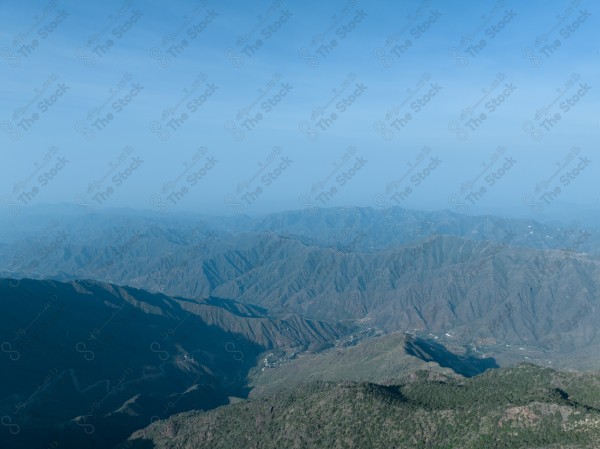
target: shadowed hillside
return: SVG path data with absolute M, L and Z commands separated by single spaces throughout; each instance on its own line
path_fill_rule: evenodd
M 55 440 L 62 447 L 107 447 L 123 439 L 135 429 L 149 424 L 152 420 L 187 410 L 205 410 L 229 403 L 231 397 L 246 397 L 248 392 L 246 377 L 249 369 L 255 365 L 259 354 L 271 348 L 302 347 L 336 338 L 346 331 L 343 326 L 310 321 L 292 316 L 279 318 L 267 316 L 266 310 L 232 301 L 210 298 L 205 301 L 177 299 L 136 289 L 85 281 L 66 282 L 2 279 L 0 283 L 0 381 L 0 412 L 6 425 L 0 428 L 0 448 L 45 447 Z

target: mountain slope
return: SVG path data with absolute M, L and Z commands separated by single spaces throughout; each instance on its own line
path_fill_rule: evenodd
M 365 449 L 399 447 L 422 448 L 551 448 L 595 448 L 600 437 L 600 378 L 596 375 L 583 376 L 556 372 L 530 365 L 522 365 L 514 368 L 494 370 L 467 380 L 458 380 L 431 373 L 415 373 L 398 384 L 379 385 L 368 383 L 314 383 L 290 390 L 228 406 L 206 413 L 188 413 L 174 416 L 135 433 L 119 448 L 229 448 L 270 448 L 293 447 L 298 448 L 337 447 Z
M 326 320 L 345 319 L 390 331 L 401 330 L 434 335 L 443 339 L 493 349 L 496 345 L 534 346 L 541 350 L 566 353 L 598 343 L 597 324 L 600 319 L 597 303 L 600 293 L 600 260 L 589 256 L 559 251 L 547 251 L 477 242 L 450 236 L 434 236 L 423 241 L 392 250 L 375 253 L 346 253 L 274 239 L 255 249 L 262 263 L 215 289 L 215 294 L 245 300 L 257 297 L 260 304 L 273 310 L 301 313 Z
M 440 344 L 401 333 L 395 333 L 386 335 L 371 337 L 354 344 L 354 335 L 339 340 L 333 348 L 317 353 L 308 353 L 294 354 L 294 358 L 285 357 L 278 359 L 275 351 L 267 355 L 260 366 L 250 372 L 251 396 L 256 396 L 269 392 L 273 392 L 311 381 L 364 381 L 380 383 L 417 370 L 426 370 L 456 377 L 458 375 L 470 377 L 498 366 L 493 358 L 479 358 L 471 356 L 460 356 L 449 351 Z
M 136 289 L 89 281 L 68 282 L 0 279 L 0 415 L 8 425 L 0 427 L 0 447 L 46 447 L 55 440 L 62 447 L 107 447 L 155 419 L 185 410 L 210 408 L 229 403 L 231 397 L 245 397 L 248 393 L 246 377 L 262 352 L 274 348 L 302 347 L 335 339 L 347 331 L 344 327 L 293 316 L 275 317 L 268 315 L 264 309 L 228 300 L 213 298 L 197 301 L 173 298 Z

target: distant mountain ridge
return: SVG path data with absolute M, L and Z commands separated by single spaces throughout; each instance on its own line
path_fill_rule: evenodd
M 77 208 L 48 207 L 35 208 L 7 218 L 0 215 L 0 242 L 11 243 L 34 236 L 50 237 L 53 231 L 63 230 L 72 242 L 85 242 L 98 236 L 99 230 L 106 243 L 112 243 L 107 237 L 118 237 L 115 231 L 128 228 L 133 236 L 151 228 L 165 230 L 174 240 L 188 244 L 201 235 L 210 234 L 214 237 L 230 237 L 237 234 L 251 234 L 271 232 L 297 239 L 305 238 L 307 243 L 344 250 L 361 251 L 379 250 L 400 245 L 435 234 L 459 236 L 475 240 L 483 240 L 542 249 L 571 249 L 600 255 L 600 229 L 592 228 L 574 220 L 565 224 L 544 224 L 532 219 L 503 218 L 490 215 L 473 216 L 444 210 L 436 211 L 420 211 L 393 207 L 378 209 L 367 207 L 308 209 L 275 213 L 260 217 L 237 215 L 229 217 L 215 217 L 198 214 L 174 214 L 162 215 L 147 211 L 123 210 L 103 210 L 88 214 Z M 107 235 L 106 231 L 112 229 L 112 233 Z
M 556 359 L 543 355 L 548 352 L 567 354 L 600 346 L 595 324 L 598 319 L 599 260 L 593 255 L 597 234 L 580 228 L 555 228 L 530 221 L 468 216 L 446 212 L 420 212 L 394 208 L 385 212 L 356 208 L 279 213 L 256 220 L 247 217 L 194 221 L 192 217 L 176 216 L 164 221 L 136 214 L 113 217 L 107 212 L 98 226 L 87 217 L 75 219 L 66 233 L 59 224 L 33 239 L 11 243 L 0 249 L 0 263 L 7 272 L 58 279 L 91 278 L 167 294 L 200 299 L 215 295 L 257 305 L 277 314 L 290 313 L 324 321 L 376 327 L 385 331 L 409 331 L 484 354 L 512 351 L 518 357 L 522 346 L 529 357 L 556 363 Z

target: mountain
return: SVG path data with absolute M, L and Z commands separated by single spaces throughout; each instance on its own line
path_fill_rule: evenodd
M 392 248 L 435 235 L 451 235 L 478 241 L 485 241 L 541 249 L 562 249 L 600 255 L 600 230 L 586 228 L 576 221 L 565 224 L 545 224 L 532 220 L 507 219 L 491 216 L 472 216 L 445 211 L 424 212 L 395 207 L 381 210 L 369 208 L 339 208 L 290 211 L 254 218 L 238 215 L 231 217 L 212 217 L 190 214 L 173 214 L 163 215 L 144 211 L 110 210 L 89 213 L 73 208 L 55 208 L 38 206 L 7 218 L 0 215 L 0 243 L 7 245 L 0 254 L 0 263 L 4 269 L 41 276 L 58 275 L 62 272 L 73 274 L 78 270 L 84 269 L 96 274 L 95 279 L 104 274 L 102 268 L 110 259 L 104 256 L 116 256 L 119 261 L 126 254 L 129 261 L 133 262 L 140 257 L 149 257 L 151 262 L 156 255 L 175 255 L 181 250 L 188 256 L 211 257 L 225 248 L 241 249 L 249 236 L 261 239 L 269 235 L 278 235 L 300 241 L 309 245 L 346 251 L 366 252 Z M 31 264 L 33 253 L 37 263 Z M 28 254 L 27 261 L 20 256 Z
M 269 231 L 296 237 L 304 237 L 311 240 L 313 244 L 345 251 L 368 252 L 398 246 L 434 235 L 451 235 L 479 241 L 486 241 L 542 249 L 565 249 L 569 248 L 600 255 L 600 234 L 599 230 L 574 220 L 546 224 L 532 219 L 503 218 L 490 215 L 475 216 L 447 211 L 421 211 L 405 209 L 398 207 L 385 207 L 378 209 L 359 207 L 348 208 L 322 208 L 275 213 L 254 221 L 252 225 L 245 221 L 243 226 L 232 228 L 238 232 L 246 231 L 261 232 Z
M 0 428 L 0 448 L 46 448 L 53 442 L 64 448 L 76 447 L 101 448 L 109 447 L 124 439 L 134 430 L 147 425 L 154 420 L 187 410 L 206 410 L 231 402 L 232 398 L 244 398 L 248 395 L 247 374 L 266 350 L 301 350 L 312 345 L 325 344 L 349 332 L 344 325 L 326 323 L 291 315 L 273 316 L 265 309 L 231 300 L 210 297 L 203 300 L 174 298 L 133 288 L 83 280 L 66 283 L 25 279 L 0 279 L 0 414 L 3 424 Z
M 425 370 L 455 377 L 471 377 L 498 366 L 493 358 L 481 358 L 473 356 L 455 354 L 440 344 L 401 333 L 371 336 L 363 339 L 359 333 L 354 333 L 336 341 L 334 346 L 317 353 L 308 352 L 279 355 L 278 351 L 273 351 L 266 355 L 262 363 L 249 374 L 251 391 L 250 395 L 255 396 L 278 391 L 311 381 L 354 381 L 358 380 L 379 383 L 419 370 Z
M 560 365 L 570 355 L 586 352 L 593 355 L 589 360 L 573 357 L 564 366 L 600 368 L 600 341 L 596 331 L 600 259 L 583 251 L 595 247 L 595 233 L 579 228 L 554 228 L 531 221 L 469 216 L 447 212 L 420 212 L 394 208 L 386 212 L 355 208 L 281 213 L 253 220 L 247 217 L 196 221 L 189 216 L 174 216 L 162 221 L 150 214 L 99 214 L 100 226 L 86 216 L 58 223 L 26 241 L 19 240 L 0 248 L 0 265 L 14 277 L 33 275 L 61 280 L 84 278 L 128 285 L 169 295 L 200 299 L 215 296 L 259 305 L 273 313 L 302 315 L 317 320 L 376 328 L 386 332 L 403 331 L 438 341 L 456 351 L 471 351 L 474 355 L 495 357 L 501 365 L 527 360 Z M 347 226 L 370 236 L 369 245 L 336 245 L 327 235 L 343 238 Z M 420 234 L 421 238 L 400 244 Z M 376 217 L 393 217 L 379 222 Z M 446 233 L 464 234 L 466 238 Z M 375 247 L 372 238 L 380 239 Z
M 342 447 L 367 449 L 399 447 L 422 448 L 595 448 L 600 437 L 600 375 L 561 373 L 532 365 L 520 365 L 515 367 L 489 371 L 484 374 L 465 380 L 428 372 L 416 372 L 397 382 L 383 385 L 363 382 L 320 382 L 307 384 L 271 395 L 223 407 L 204 413 L 193 412 L 176 415 L 134 433 L 120 448 L 195 448 L 301 448 Z
M 251 267 L 231 281 L 215 288 L 215 294 L 244 301 L 257 296 L 260 304 L 273 310 L 285 310 L 326 320 L 345 319 L 389 331 L 403 330 L 490 349 L 499 344 L 534 346 L 539 349 L 565 353 L 598 343 L 597 326 L 600 277 L 600 260 L 590 256 L 562 251 L 547 251 L 472 241 L 450 236 L 435 236 L 403 247 L 375 253 L 348 253 L 304 245 L 296 241 L 270 240 L 250 253 L 240 255 Z M 262 265 L 256 265 L 253 260 L 260 260 Z

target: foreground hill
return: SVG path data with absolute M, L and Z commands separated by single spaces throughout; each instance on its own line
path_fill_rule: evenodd
M 275 394 L 223 407 L 207 413 L 192 412 L 173 416 L 134 433 L 119 449 L 166 448 L 192 449 L 273 448 L 395 448 L 479 449 L 484 448 L 596 448 L 600 437 L 600 376 L 560 373 L 530 365 L 521 365 L 510 369 L 492 370 L 468 380 L 459 380 L 436 374 L 423 372 L 415 373 L 396 384 L 381 385 L 369 383 L 313 383 Z
M 247 373 L 257 362 L 260 353 L 271 349 L 303 348 L 333 340 L 348 332 L 347 328 L 291 315 L 280 317 L 269 315 L 265 309 L 219 298 L 209 298 L 199 301 L 173 298 L 136 289 L 89 281 L 63 282 L 7 279 L 0 279 L 0 414 L 3 418 L 0 433 L 0 448 L 46 448 L 55 441 L 61 448 L 107 448 L 127 437 L 133 430 L 146 426 L 153 420 L 187 410 L 210 409 L 230 402 L 232 397 L 244 398 L 248 395 Z

